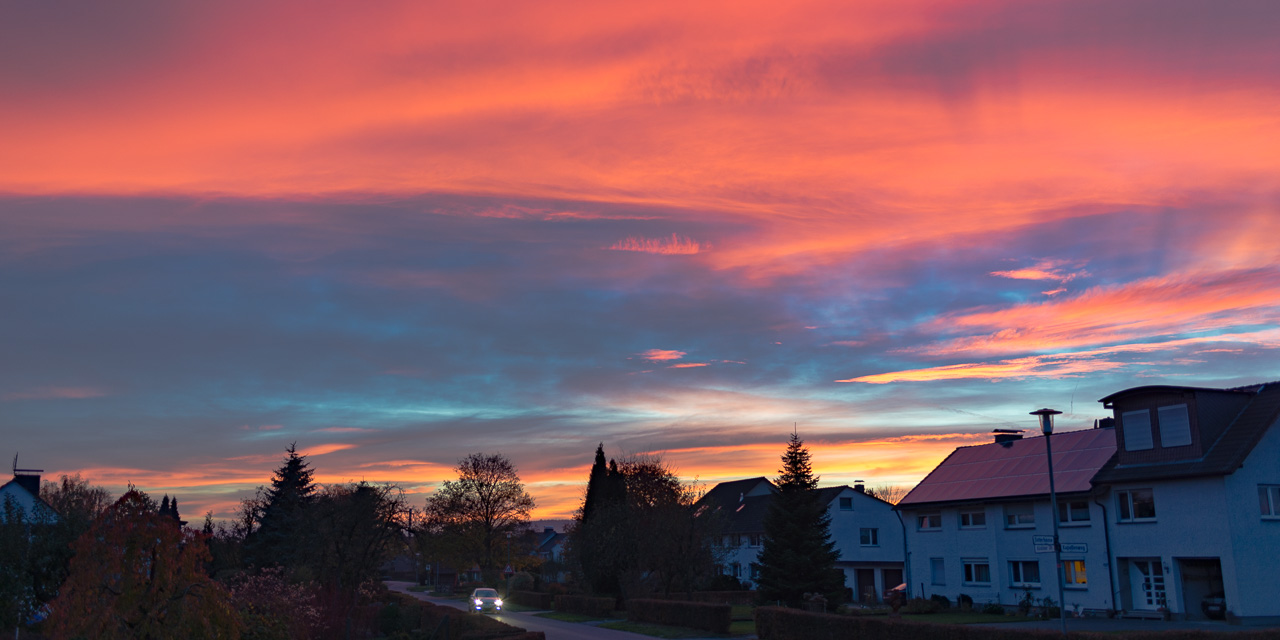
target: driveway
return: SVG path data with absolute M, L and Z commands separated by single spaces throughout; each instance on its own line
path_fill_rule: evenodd
M 505 612 L 491 617 L 502 622 L 531 631 L 540 631 L 545 633 L 547 640 L 653 640 L 649 636 L 596 627 L 586 624 L 572 623 L 538 617 L 530 613 Z M 422 592 L 411 592 L 407 589 L 414 584 L 410 582 L 385 581 L 389 589 L 435 604 L 452 607 L 467 613 L 467 607 L 463 601 L 448 599 L 434 598 Z

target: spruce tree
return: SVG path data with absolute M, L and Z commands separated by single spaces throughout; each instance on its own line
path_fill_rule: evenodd
M 311 530 L 309 519 L 317 490 L 312 478 L 313 472 L 304 456 L 297 454 L 295 442 L 286 451 L 287 455 L 280 468 L 274 473 L 269 490 L 258 489 L 260 512 L 255 515 L 259 525 L 246 541 L 246 549 L 250 562 L 257 567 L 280 566 L 296 569 L 306 561 Z
M 838 601 L 843 596 L 843 577 L 834 564 L 839 557 L 830 533 L 830 517 L 826 505 L 821 503 L 817 490 L 818 477 L 813 476 L 809 453 L 798 435 L 793 433 L 785 453 L 781 458 L 783 465 L 776 483 L 776 489 L 763 522 L 764 532 L 763 547 L 759 556 L 759 598 L 765 602 L 780 601 L 789 606 L 800 606 L 806 593 L 822 594 L 830 601 Z

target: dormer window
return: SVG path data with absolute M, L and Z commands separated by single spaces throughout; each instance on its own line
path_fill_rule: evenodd
M 1150 411 L 1146 409 L 1124 412 L 1121 416 L 1125 451 L 1136 451 L 1152 449 L 1154 445 L 1152 437 Z
M 1162 447 L 1188 446 L 1192 444 L 1192 439 L 1188 408 L 1186 404 L 1167 406 L 1158 408 L 1157 414 L 1160 437 Z

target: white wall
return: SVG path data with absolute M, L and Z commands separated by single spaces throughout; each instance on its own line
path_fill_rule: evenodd
M 1005 528 L 1005 502 L 965 506 L 964 510 L 980 507 L 986 513 L 986 526 L 982 529 L 960 529 L 959 507 L 941 508 L 942 528 L 938 531 L 918 531 L 916 517 L 925 510 L 904 509 L 903 516 L 907 526 L 910 567 L 909 583 L 912 596 L 928 597 L 933 594 L 945 594 L 954 604 L 961 593 L 972 597 L 976 608 L 990 602 L 1013 606 L 1024 597 L 1027 588 L 1011 585 L 1009 561 L 1033 561 L 1039 563 L 1040 587 L 1031 589 L 1032 596 L 1038 600 L 1047 597 L 1058 602 L 1057 570 L 1052 553 L 1035 553 L 1032 537 L 1036 535 L 1052 536 L 1052 512 L 1048 499 L 1042 499 L 1033 503 L 1035 518 L 1034 528 Z M 1086 563 L 1087 587 L 1066 589 L 1064 598 L 1069 612 L 1077 604 L 1082 609 L 1106 609 L 1112 607 L 1109 582 L 1102 510 L 1090 500 L 1090 522 L 1086 525 L 1062 525 L 1059 539 L 1065 543 L 1085 543 L 1089 551 L 1084 555 L 1063 554 L 1063 560 L 1083 559 Z M 966 584 L 963 579 L 963 559 L 986 558 L 990 566 L 991 585 Z M 942 558 L 944 565 L 943 585 L 932 584 L 931 558 Z
M 1280 618 L 1280 519 L 1262 519 L 1257 493 L 1258 484 L 1280 485 L 1280 422 L 1273 424 L 1239 470 L 1224 479 L 1224 501 L 1232 537 L 1231 560 L 1236 584 L 1227 587 L 1226 598 L 1229 611 L 1240 617 Z M 1224 574 L 1227 561 L 1224 557 Z

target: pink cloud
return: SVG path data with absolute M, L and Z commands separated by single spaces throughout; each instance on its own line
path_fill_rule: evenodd
M 692 363 L 680 363 L 668 366 L 667 368 L 690 368 L 705 367 L 710 365 L 707 363 Z
M 990 275 L 1012 279 L 1031 280 L 1047 280 L 1065 283 L 1083 275 L 1088 275 L 1085 271 L 1067 272 L 1061 267 L 1073 265 L 1073 262 L 1062 260 L 1043 260 L 1032 267 L 1003 271 L 992 271 Z
M 676 360 L 680 359 L 686 355 L 685 351 L 657 349 L 650 349 L 636 354 L 643 359 L 658 362 Z
M 23 391 L 11 392 L 0 395 L 0 401 L 44 399 L 83 399 L 101 397 L 108 395 L 103 389 L 92 387 L 41 387 Z
M 689 255 L 696 254 L 710 247 L 686 237 L 680 237 L 673 233 L 670 239 L 657 238 L 630 237 L 619 241 L 607 248 L 611 250 L 640 252 L 667 255 Z

